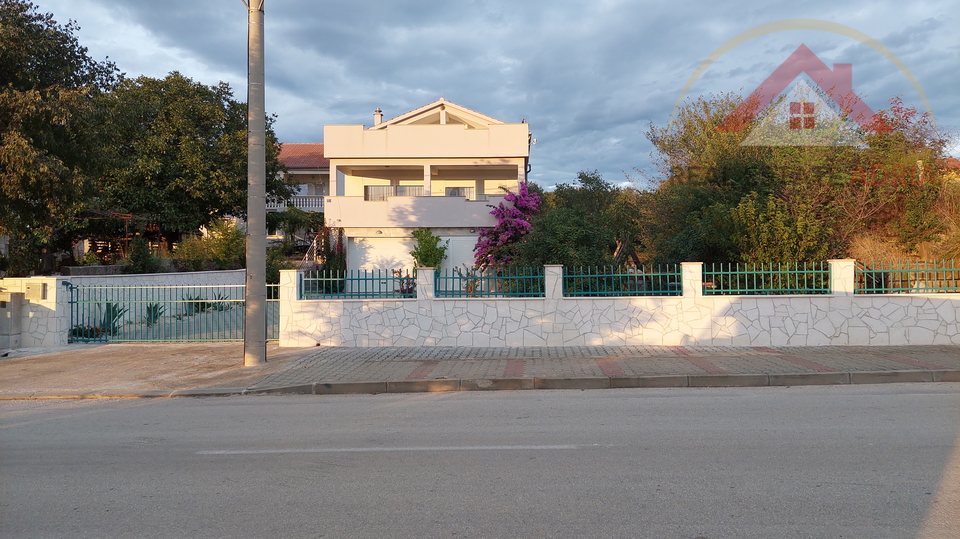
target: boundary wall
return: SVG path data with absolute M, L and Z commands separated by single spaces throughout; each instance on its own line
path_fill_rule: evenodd
M 67 344 L 70 327 L 70 292 L 64 283 L 69 282 L 76 286 L 141 286 L 206 285 L 245 284 L 245 270 L 148 274 L 96 275 L 52 277 L 0 278 L 0 293 L 23 293 L 23 303 L 19 308 L 21 318 L 19 347 L 27 348 L 63 346 Z
M 545 298 L 434 298 L 434 273 L 429 267 L 418 270 L 417 299 L 370 300 L 366 299 L 298 300 L 298 273 L 293 270 L 280 272 L 280 345 L 291 347 L 318 346 L 368 347 L 381 346 L 466 346 L 470 347 L 549 346 L 688 345 L 706 346 L 929 345 L 960 345 L 960 293 L 893 294 L 855 294 L 855 260 L 831 260 L 831 295 L 703 296 L 702 291 L 702 263 L 682 263 L 683 295 L 679 297 L 563 298 L 561 266 L 545 266 Z

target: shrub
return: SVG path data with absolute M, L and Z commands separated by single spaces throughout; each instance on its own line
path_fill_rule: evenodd
M 158 258 L 153 255 L 150 249 L 148 242 L 141 236 L 136 236 L 131 243 L 129 256 L 125 263 L 122 272 L 128 274 L 157 273 L 161 268 L 161 264 Z
M 428 228 L 420 227 L 412 233 L 413 237 L 417 240 L 417 244 L 410 253 L 414 260 L 416 267 L 431 267 L 439 270 L 443 260 L 446 258 L 446 252 L 449 245 L 449 239 L 441 245 L 441 238 L 433 235 L 432 231 Z
M 246 239 L 244 233 L 232 221 L 220 220 L 210 225 L 207 235 L 199 238 L 189 238 L 179 243 L 174 254 L 174 265 L 178 271 L 201 271 L 239 269 L 245 266 Z

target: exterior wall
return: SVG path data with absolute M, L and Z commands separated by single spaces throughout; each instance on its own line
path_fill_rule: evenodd
M 182 273 L 49 277 L 7 278 L 0 280 L 0 291 L 26 293 L 28 286 L 36 287 L 46 285 L 46 297 L 42 299 L 27 299 L 22 306 L 21 315 L 21 346 L 25 348 L 63 346 L 67 344 L 70 321 L 70 294 L 64 283 L 69 282 L 74 285 L 99 286 L 157 286 L 180 285 L 226 285 L 245 284 L 245 270 L 226 271 Z
M 483 129 L 465 129 L 462 124 L 442 125 L 392 125 L 382 130 L 370 130 L 361 125 L 324 125 L 325 157 L 329 159 L 348 158 L 378 158 L 389 157 L 412 158 L 450 157 L 464 158 L 469 157 L 483 158 L 516 157 L 528 155 L 528 138 L 529 124 L 492 124 Z
M 415 264 L 410 254 L 416 244 L 408 233 L 403 237 L 348 237 L 347 254 L 347 265 L 349 270 L 406 269 L 411 271 Z M 464 236 L 441 236 L 441 243 L 448 241 L 447 257 L 443 263 L 443 268 L 449 268 L 460 267 L 464 264 L 471 268 L 474 266 L 474 258 L 473 249 L 478 240 L 478 235 Z
M 432 298 L 433 272 L 418 272 L 418 299 L 402 300 L 283 301 L 281 305 L 280 346 L 422 346 L 441 345 L 474 346 L 676 345 L 797 346 L 838 345 L 919 345 L 960 344 L 960 294 L 929 294 L 853 295 L 853 261 L 833 261 L 834 287 L 832 295 L 776 296 L 701 296 L 699 264 L 684 264 L 684 296 L 610 299 L 560 297 L 560 267 L 547 266 L 547 298 L 539 299 Z M 296 297 L 296 271 L 281 272 L 282 297 Z
M 447 227 L 494 227 L 498 221 L 490 214 L 491 206 L 496 206 L 503 200 L 503 196 L 490 196 L 487 201 L 471 201 L 458 197 L 387 197 L 386 201 L 366 201 L 361 197 L 328 197 L 325 203 L 325 218 L 328 225 L 349 228 L 415 228 L 423 226 L 432 228 Z
M 21 307 L 20 336 L 20 346 L 25 348 L 38 347 L 54 347 L 67 345 L 67 333 L 69 329 L 69 293 L 60 283 L 67 279 L 55 277 L 32 277 L 30 278 L 5 278 L 0 281 L 0 288 L 3 292 L 24 293 L 26 298 Z M 40 295 L 29 296 L 28 288 L 36 291 L 40 291 Z

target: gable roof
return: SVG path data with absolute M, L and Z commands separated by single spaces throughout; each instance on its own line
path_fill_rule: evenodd
M 288 170 L 329 168 L 329 160 L 324 157 L 324 143 L 283 143 L 278 158 Z
M 739 131 L 771 103 L 773 99 L 801 74 L 805 73 L 843 110 L 855 121 L 864 128 L 869 128 L 874 120 L 875 114 L 866 103 L 852 91 L 852 64 L 833 64 L 834 70 L 829 69 L 806 45 L 802 44 L 731 113 L 716 130 L 723 132 Z
M 462 124 L 470 128 L 482 129 L 491 124 L 504 124 L 505 122 L 470 109 L 441 98 L 436 101 L 369 128 L 369 130 L 382 130 L 393 125 L 433 125 L 442 123 L 451 124 Z

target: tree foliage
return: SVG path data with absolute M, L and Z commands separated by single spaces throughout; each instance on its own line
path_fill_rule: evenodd
M 429 228 L 423 227 L 419 227 L 411 233 L 416 241 L 415 248 L 409 253 L 414 260 L 415 269 L 421 267 L 431 267 L 436 269 L 440 268 L 442 263 L 447 257 L 446 253 L 449 246 L 449 240 L 442 242 L 440 236 L 435 236 Z
M 70 226 L 91 191 L 91 180 L 98 174 L 100 166 L 96 125 L 103 119 L 103 110 L 98 107 L 97 95 L 111 88 L 117 77 L 113 63 L 93 61 L 74 35 L 79 28 L 73 21 L 60 25 L 51 15 L 38 12 L 36 6 L 26 0 L 0 0 L 0 208 L 0 234 L 9 235 L 16 274 L 31 270 L 41 248 L 49 249 L 53 240 L 52 236 Z
M 234 100 L 229 84 L 206 86 L 174 72 L 163 79 L 140 78 L 121 81 L 105 100 L 111 120 L 106 130 L 110 139 L 110 162 L 100 182 L 97 202 L 101 207 L 147 218 L 167 234 L 189 233 L 226 216 L 242 217 L 246 214 L 247 148 L 247 106 Z M 293 191 L 279 179 L 278 143 L 268 120 L 267 135 L 267 192 L 275 199 L 287 199 Z
M 886 238 L 910 252 L 924 242 L 937 241 L 945 227 L 941 207 L 943 184 L 939 167 L 948 141 L 937 133 L 929 117 L 893 98 L 890 108 L 879 113 L 871 129 L 859 132 L 866 145 L 810 146 L 767 146 L 741 145 L 753 126 L 744 124 L 742 131 L 717 129 L 741 101 L 735 93 L 700 98 L 683 106 L 673 127 L 651 127 L 647 134 L 654 147 L 661 177 L 656 189 L 644 194 L 640 206 L 640 250 L 644 259 L 657 262 L 702 261 L 805 261 L 847 256 L 852 240 L 867 233 Z

